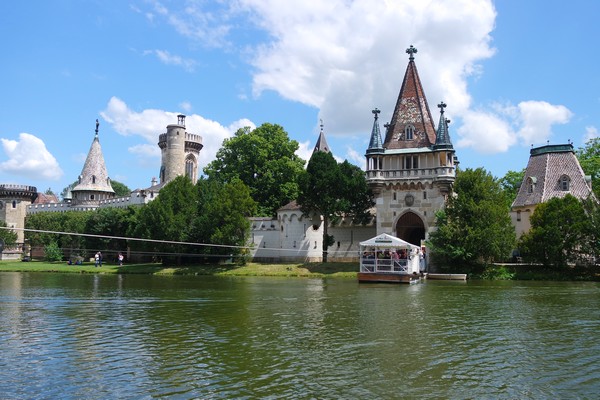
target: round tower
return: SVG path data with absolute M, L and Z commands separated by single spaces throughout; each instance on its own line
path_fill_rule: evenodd
M 5 222 L 7 227 L 12 228 L 16 228 L 17 238 L 17 243 L 24 243 L 24 224 L 27 206 L 34 202 L 37 196 L 37 188 L 33 186 L 6 184 L 0 184 L 0 220 Z
M 195 183 L 198 178 L 198 161 L 199 153 L 202 148 L 202 136 L 185 132 L 185 115 L 179 114 L 177 124 L 172 124 L 167 126 L 167 132 L 159 135 L 159 140 L 158 144 L 161 150 L 161 166 L 159 175 L 161 184 L 167 183 L 179 176 L 187 176 Z

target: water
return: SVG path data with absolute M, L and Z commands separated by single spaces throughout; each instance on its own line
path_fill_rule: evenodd
M 351 279 L 177 277 L 114 275 L 0 273 L 0 399 L 234 399 L 390 399 L 394 398 L 511 399 L 596 399 L 600 391 L 600 284 L 595 283 L 463 282 L 430 282 L 414 285 L 359 284 Z

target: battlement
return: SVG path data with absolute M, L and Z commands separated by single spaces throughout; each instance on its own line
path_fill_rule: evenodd
M 0 184 L 0 197 L 17 197 L 24 198 L 28 199 L 32 201 L 37 197 L 37 188 L 34 186 L 23 185 L 13 184 Z

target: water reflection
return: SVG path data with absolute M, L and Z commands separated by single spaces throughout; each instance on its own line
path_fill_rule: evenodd
M 340 279 L 173 277 L 119 275 L 32 274 L 0 273 L 0 392 L 3 398 L 311 398 L 578 398 L 590 398 L 600 390 L 600 288 L 598 284 L 579 283 L 437 282 L 406 286 L 386 285 L 359 285 L 353 280 Z

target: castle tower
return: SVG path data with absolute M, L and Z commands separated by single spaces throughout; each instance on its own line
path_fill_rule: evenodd
M 0 184 L 0 221 L 4 221 L 9 228 L 16 228 L 17 239 L 17 243 L 24 243 L 24 223 L 27 210 L 27 206 L 34 202 L 37 196 L 37 188 L 32 186 L 5 184 Z
M 553 198 L 562 198 L 569 194 L 579 199 L 585 199 L 593 195 L 591 183 L 591 177 L 585 175 L 577 158 L 572 143 L 567 144 L 547 145 L 531 149 L 529 161 L 524 174 L 524 178 L 517 195 L 511 207 L 510 215 L 518 237 L 531 229 L 530 218 L 538 204 L 545 202 Z
M 178 124 L 167 125 L 167 132 L 159 135 L 159 140 L 158 145 L 161 150 L 161 166 L 159 175 L 161 184 L 165 184 L 179 176 L 186 176 L 191 179 L 194 184 L 198 179 L 198 159 L 200 151 L 203 147 L 202 142 L 202 138 L 200 135 L 187 133 L 185 130 L 185 115 L 180 114 L 178 117 Z
M 78 182 L 75 187 L 71 190 L 72 196 L 72 206 L 94 209 L 98 207 L 100 201 L 113 198 L 115 197 L 115 193 L 111 185 L 99 140 L 98 134 L 99 122 L 96 120 L 95 136 L 89 151 L 81 173 L 78 178 Z
M 369 145 L 366 154 L 367 181 L 375 195 L 377 219 L 377 234 L 386 233 L 391 234 L 416 245 L 420 245 L 434 227 L 436 212 L 444 207 L 448 195 L 452 192 L 457 162 L 448 131 L 449 120 L 444 117 L 445 103 L 440 103 L 441 114 L 438 130 L 436 131 L 426 98 L 414 60 L 417 49 L 411 46 L 406 51 L 409 55 L 409 61 L 391 121 L 386 125 L 385 139 L 382 143 L 378 121 L 379 109 L 373 110 L 374 122 Z

